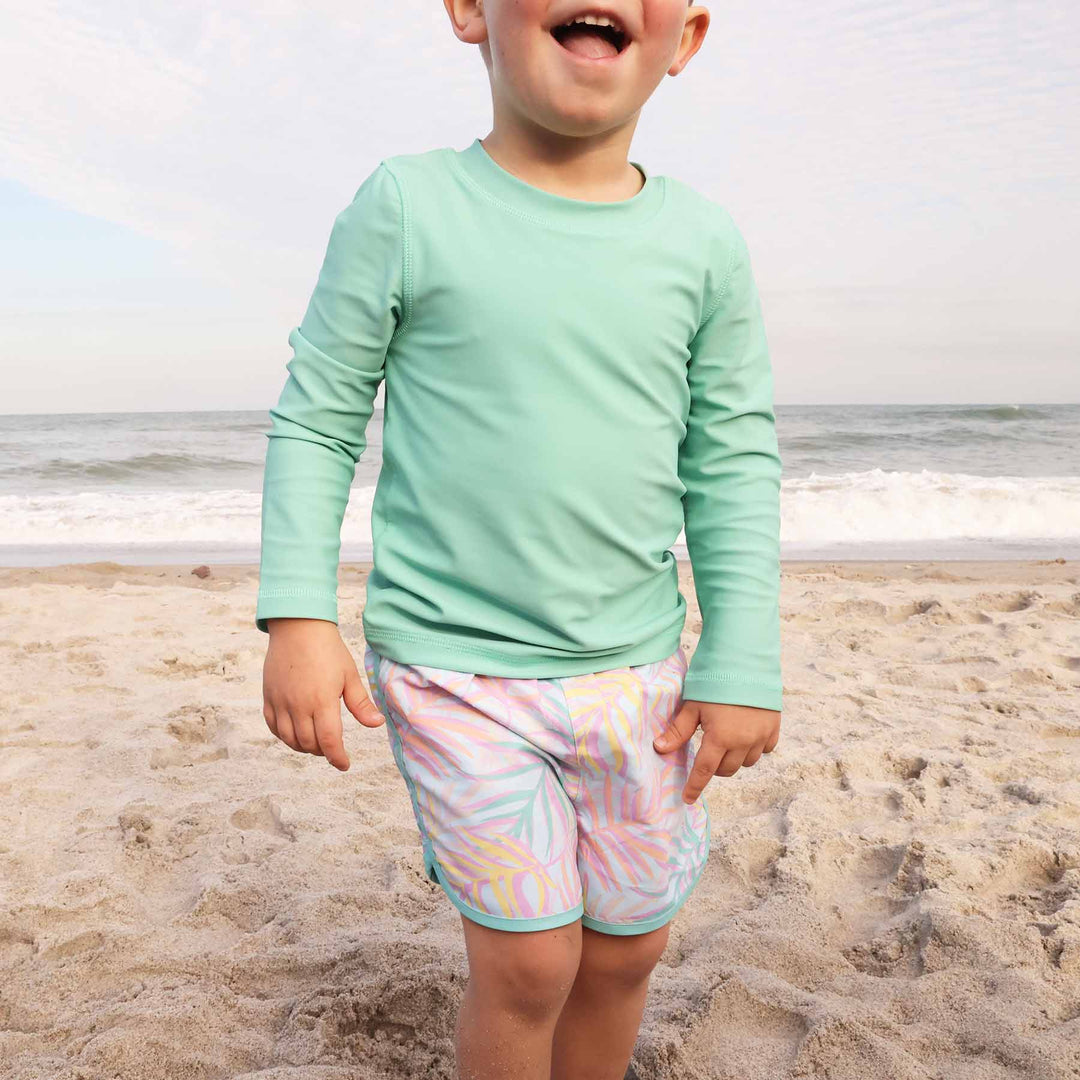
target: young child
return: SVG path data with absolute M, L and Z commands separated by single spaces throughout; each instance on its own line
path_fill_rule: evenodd
M 346 769 L 339 701 L 367 728 L 384 723 L 419 828 L 425 871 L 460 911 L 470 974 L 456 1028 L 457 1070 L 464 1080 L 621 1080 L 634 1050 L 650 975 L 667 942 L 669 922 L 693 891 L 708 857 L 711 822 L 700 792 L 714 775 L 729 777 L 777 745 L 781 706 L 778 545 L 780 469 L 767 342 L 746 242 L 727 210 L 687 185 L 627 159 L 640 111 L 665 74 L 679 74 L 704 41 L 709 11 L 675 0 L 443 0 L 458 39 L 479 46 L 490 77 L 495 124 L 483 140 L 382 159 L 337 218 L 307 314 L 288 337 L 295 354 L 268 433 L 256 626 L 271 635 L 264 673 L 265 721 L 283 742 Z M 336 626 L 340 525 L 379 383 L 385 380 L 383 459 L 372 507 L 373 560 L 363 613 L 368 694 Z M 686 611 L 671 547 L 684 527 L 703 627 L 690 661 L 680 646 Z

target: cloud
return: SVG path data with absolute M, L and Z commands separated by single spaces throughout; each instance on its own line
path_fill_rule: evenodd
M 411 2 L 392 4 L 261 2 L 227 5 L 207 0 L 156 6 L 113 0 L 108 4 L 47 1 L 8 5 L 0 47 L 0 90 L 7 104 L 0 119 L 0 174 L 80 212 L 119 223 L 164 242 L 207 273 L 229 281 L 245 267 L 324 247 L 333 214 L 349 200 L 365 174 L 400 141 L 404 118 L 424 103 L 404 91 L 403 63 L 432 13 L 430 4 Z M 444 59 L 460 62 L 447 46 Z
M 844 379 L 828 377 L 831 344 L 815 367 L 796 351 L 807 332 L 841 336 L 855 357 L 895 328 L 921 327 L 962 356 L 965 341 L 1032 340 L 1045 356 L 1061 357 L 1080 332 L 1071 292 L 1073 252 L 1080 240 L 1074 193 L 1080 178 L 1080 87 L 1072 51 L 1080 25 L 1080 6 L 1069 0 L 912 0 L 908 2 L 733 0 L 708 4 L 713 19 L 703 48 L 674 80 L 665 76 L 642 112 L 632 154 L 656 173 L 671 173 L 728 206 L 747 235 L 777 343 L 778 385 L 843 397 Z M 178 278 L 202 279 L 202 296 L 236 294 L 237 334 L 249 332 L 251 317 L 263 312 L 278 342 L 303 312 L 336 214 L 382 157 L 451 145 L 461 148 L 491 128 L 488 80 L 476 48 L 455 39 L 440 0 L 240 0 L 149 5 L 131 0 L 0 0 L 0 175 L 61 207 L 134 231 L 172 253 L 177 265 L 141 291 L 126 289 L 117 270 L 117 335 L 127 326 L 120 308 L 157 287 L 161 306 L 174 302 Z M 151 250 L 132 245 L 131 275 L 153 261 Z M 18 250 L 7 256 L 7 277 L 25 272 Z M 1075 378 L 1059 359 L 1063 392 L 1076 394 Z M 71 229 L 70 246 L 106 231 Z M 966 370 L 978 375 L 978 349 L 972 348 Z M 891 375 L 885 370 L 878 390 L 887 398 Z M 827 289 L 827 308 L 812 292 Z

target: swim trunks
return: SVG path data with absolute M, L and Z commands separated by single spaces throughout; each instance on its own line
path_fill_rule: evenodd
M 397 662 L 365 645 L 365 667 L 372 698 L 384 716 L 392 753 L 409 791 L 422 845 L 425 871 L 464 916 L 483 925 L 513 931 L 544 930 L 580 919 L 585 927 L 615 935 L 644 933 L 668 922 L 687 899 L 701 876 L 709 853 L 711 821 L 703 798 L 688 806 L 681 798 L 696 751 L 692 741 L 665 755 L 651 745 L 680 707 L 688 662 L 681 647 L 665 660 L 574 676 L 542 679 L 490 676 Z

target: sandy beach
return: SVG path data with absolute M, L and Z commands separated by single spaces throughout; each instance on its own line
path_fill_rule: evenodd
M 345 714 L 349 773 L 290 750 L 271 735 L 262 718 L 261 669 L 268 639 L 253 626 L 257 566 L 128 566 L 103 563 L 0 572 L 0 1077 L 16 1080 L 291 1080 L 452 1078 L 453 1017 L 468 974 L 458 911 L 426 876 L 407 791 L 393 763 L 384 729 L 366 730 Z M 709 863 L 696 892 L 675 918 L 668 948 L 655 972 L 630 1073 L 635 1080 L 908 1080 L 1075 1080 L 1080 1074 L 1080 562 L 783 563 L 784 713 L 777 751 L 705 790 L 714 825 Z M 368 564 L 347 564 L 341 569 L 341 631 L 363 674 L 361 610 Z M 682 647 L 692 651 L 700 625 L 688 563 L 680 566 L 690 607 Z

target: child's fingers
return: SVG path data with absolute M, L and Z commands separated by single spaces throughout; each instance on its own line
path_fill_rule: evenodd
M 704 739 L 701 744 L 696 755 L 683 792 L 683 798 L 685 803 L 693 803 L 698 797 L 705 786 L 714 775 L 726 751 L 726 747 L 714 745 L 709 739 Z
M 275 710 L 276 728 L 276 736 L 292 749 L 298 751 L 302 749 L 296 737 L 291 716 L 285 709 Z
M 367 693 L 358 673 L 355 669 L 347 674 L 342 696 L 345 706 L 360 723 L 367 727 L 378 727 L 384 723 L 385 719 Z
M 320 755 L 319 741 L 316 734 L 312 716 L 305 712 L 299 712 L 291 717 L 294 734 L 300 751 Z
M 349 767 L 349 759 L 345 751 L 342 738 L 342 729 L 339 709 L 321 709 L 316 712 L 313 723 L 319 751 L 333 766 L 341 771 L 347 771 Z
M 691 738 L 698 726 L 699 720 L 699 707 L 691 703 L 683 705 L 664 729 L 653 741 L 654 749 L 661 753 L 665 753 L 683 745 Z
M 714 774 L 727 777 L 734 775 L 743 764 L 748 754 L 748 747 L 734 747 L 728 749 Z

